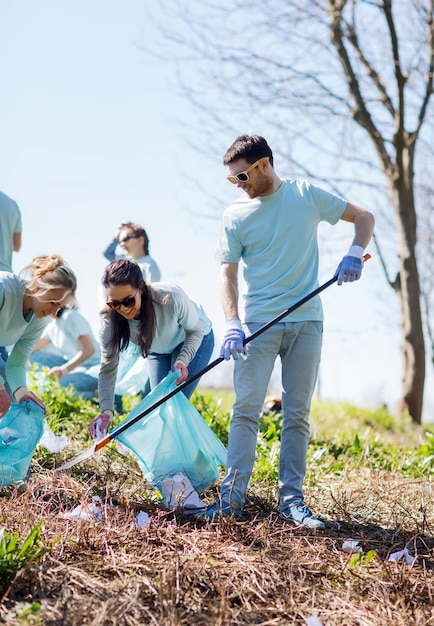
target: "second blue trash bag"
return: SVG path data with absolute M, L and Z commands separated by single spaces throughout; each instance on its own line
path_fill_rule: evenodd
M 20 404 L 12 404 L 5 416 L 0 419 L 0 488 L 26 479 L 34 451 L 43 433 L 44 410 L 32 401 L 28 400 Z
M 219 465 L 226 465 L 226 449 L 199 413 L 181 391 L 166 401 L 152 412 L 144 417 L 116 437 L 134 453 L 147 481 L 161 491 L 162 480 L 180 473 L 188 477 L 197 491 L 202 492 L 219 478 Z M 143 399 L 125 419 L 127 422 L 175 389 L 179 372 L 172 372 L 147 396 Z

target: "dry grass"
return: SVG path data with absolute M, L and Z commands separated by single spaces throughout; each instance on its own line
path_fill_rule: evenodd
M 270 491 L 267 497 L 251 492 L 242 521 L 224 520 L 216 525 L 196 522 L 162 510 L 137 468 L 108 449 L 69 475 L 55 476 L 37 466 L 26 490 L 5 490 L 0 498 L 0 525 L 24 536 L 40 519 L 44 519 L 44 545 L 52 548 L 46 556 L 19 572 L 10 585 L 1 587 L 0 620 L 10 624 L 43 624 L 48 626 L 111 625 L 199 626 L 206 625 L 303 625 L 307 617 L 317 614 L 324 626 L 426 626 L 434 623 L 433 593 L 434 543 L 434 492 L 429 481 L 402 478 L 366 469 L 346 474 L 338 480 L 322 481 L 306 492 L 307 502 L 328 521 L 326 530 L 315 532 L 292 528 L 277 520 L 276 494 Z M 97 493 L 103 496 L 106 507 L 99 520 L 73 522 L 62 515 Z M 365 552 L 376 550 L 373 560 L 362 558 L 358 563 L 341 549 L 344 539 L 357 539 Z M 417 558 L 413 565 L 387 561 L 390 554 L 406 547 Z M 149 512 L 152 522 L 144 531 L 134 526 L 134 517 L 140 509 Z M 40 602 L 41 610 L 28 618 L 18 617 L 24 603 Z M 215 496 L 215 489 L 204 495 L 210 502 Z

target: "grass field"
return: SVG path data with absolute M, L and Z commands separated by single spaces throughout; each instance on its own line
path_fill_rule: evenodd
M 243 516 L 239 522 L 228 518 L 214 525 L 184 517 L 181 511 L 164 510 L 159 493 L 146 482 L 134 458 L 120 455 L 112 443 L 69 472 L 54 475 L 53 469 L 90 445 L 85 427 L 98 408 L 53 385 L 43 397 L 50 407 L 49 422 L 56 434 L 67 434 L 71 445 L 58 455 L 37 447 L 31 466 L 31 476 L 25 485 L 0 490 L 0 622 L 13 625 L 40 624 L 49 626 L 110 625 L 200 626 L 205 625 L 306 625 L 315 615 L 323 626 L 425 626 L 434 623 L 433 581 L 434 561 L 434 496 L 432 480 L 434 461 L 434 439 L 430 431 L 412 424 L 406 415 L 393 419 L 385 409 L 374 411 L 343 404 L 314 402 L 311 419 L 312 432 L 305 486 L 306 502 L 326 521 L 326 528 L 316 532 L 289 526 L 278 520 L 277 477 L 281 415 L 272 413 L 261 418 L 257 458 Z M 195 394 L 193 403 L 225 444 L 233 394 L 205 389 Z M 77 506 L 87 504 L 96 495 L 102 499 L 101 515 L 96 519 L 74 521 L 64 516 Z M 133 523 L 140 510 L 149 514 L 150 522 L 143 531 Z M 201 496 L 207 504 L 218 496 L 218 482 Z M 352 553 L 342 549 L 347 541 L 357 542 Z M 124 407 L 127 412 L 135 402 L 125 398 Z M 390 561 L 392 555 L 403 551 L 403 559 Z

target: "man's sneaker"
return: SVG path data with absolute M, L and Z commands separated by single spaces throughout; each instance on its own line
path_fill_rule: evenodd
M 320 529 L 325 528 L 324 522 L 314 516 L 311 510 L 304 503 L 300 502 L 281 511 L 279 518 L 296 526 L 304 526 L 313 529 Z
M 228 502 L 223 500 L 217 500 L 212 504 L 207 507 L 204 516 L 214 522 L 218 521 L 219 518 L 224 517 L 229 517 L 234 516 L 236 519 L 242 517 L 242 509 L 236 507 L 232 505 Z

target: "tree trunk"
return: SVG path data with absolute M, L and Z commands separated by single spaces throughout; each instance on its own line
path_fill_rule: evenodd
M 419 275 L 416 257 L 416 215 L 413 191 L 413 150 L 408 148 L 401 151 L 402 158 L 398 162 L 396 170 L 398 174 L 390 179 L 391 185 L 392 200 L 397 214 L 399 241 L 399 258 L 400 262 L 398 279 L 393 285 L 399 298 L 401 311 L 403 370 L 401 409 L 407 410 L 415 423 L 421 424 L 425 375 L 425 348 L 422 319 Z
M 251 125 L 270 125 L 278 139 L 279 155 L 305 147 L 309 156 L 322 153 L 332 164 L 329 175 L 321 170 L 322 179 L 314 178 L 315 182 L 327 180 L 327 185 L 345 197 L 356 180 L 358 189 L 378 189 L 373 195 L 381 203 L 387 185 L 389 201 L 377 210 L 388 214 L 393 206 L 398 247 L 395 253 L 399 260 L 398 278 L 391 280 L 376 237 L 377 247 L 386 278 L 399 298 L 403 373 L 400 403 L 410 414 L 415 423 L 421 423 L 425 370 L 425 359 L 420 276 L 424 275 L 416 259 L 416 211 L 414 195 L 414 155 L 417 143 L 421 163 L 428 163 L 434 151 L 429 130 L 434 90 L 434 0 L 394 2 L 390 0 L 284 0 L 251 3 L 247 14 L 243 3 L 231 3 L 230 21 L 222 2 L 184 0 L 190 11 L 186 21 L 184 8 L 177 10 L 181 22 L 188 23 L 190 38 L 176 28 L 172 40 L 183 50 L 193 51 L 193 60 L 203 80 L 192 81 L 190 73 L 183 75 L 182 85 L 192 101 L 213 124 L 205 124 L 208 143 L 211 136 L 220 136 L 221 128 L 237 130 L 245 125 L 246 107 Z M 312 178 L 310 158 L 306 167 L 291 158 L 292 164 L 308 178 Z M 367 134 L 349 138 L 349 119 Z M 171 14 L 176 3 L 161 0 L 167 16 Z M 379 185 L 377 175 L 378 162 L 386 178 Z M 224 94 L 224 98 L 215 98 L 215 93 Z M 328 130 L 333 118 L 333 134 Z M 371 147 L 379 159 L 376 163 Z M 209 29 L 210 18 L 214 27 Z M 433 250 L 428 248 L 429 259 Z
M 415 423 L 421 424 L 425 374 L 425 352 L 420 303 L 420 289 L 416 262 L 413 254 L 407 254 L 406 250 L 401 250 L 400 259 L 400 284 L 399 293 L 402 321 L 403 378 L 401 408 L 408 411 Z

